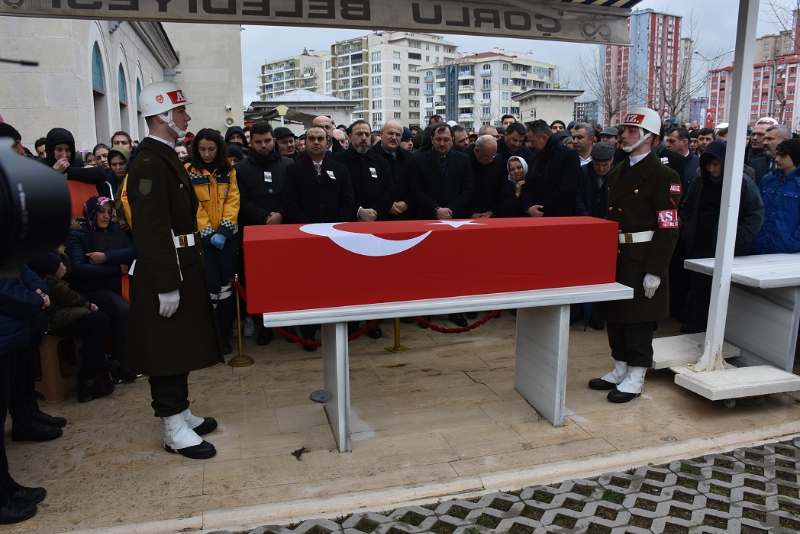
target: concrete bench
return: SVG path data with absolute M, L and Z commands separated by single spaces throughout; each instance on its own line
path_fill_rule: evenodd
M 441 298 L 400 302 L 264 313 L 263 322 L 265 327 L 313 324 L 322 324 L 322 346 L 324 389 L 327 393 L 325 409 L 340 451 L 347 452 L 351 451 L 350 432 L 350 392 L 347 321 L 351 321 L 517 308 L 515 379 L 514 387 L 534 408 L 556 426 L 563 425 L 566 391 L 570 309 L 572 303 L 595 302 L 633 298 L 633 290 L 618 283 L 603 284 L 470 296 Z

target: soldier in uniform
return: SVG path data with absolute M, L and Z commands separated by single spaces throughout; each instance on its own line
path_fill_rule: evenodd
M 629 155 L 613 169 L 608 177 L 609 191 L 608 219 L 619 222 L 619 237 L 616 281 L 634 289 L 633 300 L 622 300 L 598 304 L 598 316 L 608 322 L 608 339 L 615 365 L 614 369 L 603 377 L 590 380 L 589 387 L 596 390 L 609 390 L 608 400 L 617 403 L 628 402 L 641 394 L 646 371 L 652 364 L 653 350 L 652 346 L 654 323 L 669 316 L 669 298 L 668 267 L 678 236 L 678 222 L 677 211 L 681 196 L 681 178 L 677 173 L 663 164 L 653 150 L 661 125 L 660 116 L 649 108 L 633 108 L 620 125 L 620 147 Z
M 223 362 L 220 337 L 206 282 L 200 238 L 197 228 L 198 201 L 187 173 L 174 150 L 174 143 L 184 133 L 190 119 L 185 107 L 188 102 L 179 86 L 169 82 L 156 82 L 141 89 L 139 107 L 147 121 L 150 134 L 141 142 L 138 153 L 131 166 L 123 195 L 127 199 L 130 210 L 129 222 L 136 242 L 138 257 L 131 271 L 133 278 L 130 294 L 129 338 L 126 365 L 130 370 L 149 375 L 154 416 L 162 418 L 164 447 L 167 451 L 195 459 L 211 458 L 217 453 L 214 446 L 199 437 L 214 430 L 218 424 L 214 419 L 197 417 L 189 411 L 188 388 L 188 372 Z

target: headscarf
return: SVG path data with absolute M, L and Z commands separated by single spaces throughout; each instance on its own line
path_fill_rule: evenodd
M 96 222 L 96 217 L 101 207 L 107 203 L 111 203 L 112 210 L 111 211 L 111 217 L 112 219 L 116 217 L 116 213 L 113 200 L 104 196 L 92 196 L 85 203 L 83 211 L 83 217 L 89 229 L 93 231 L 97 231 Z
M 528 165 L 526 161 L 522 158 L 518 156 L 513 156 L 509 158 L 507 165 L 508 175 L 508 180 L 516 183 L 510 174 L 510 164 L 512 160 L 517 160 L 521 163 L 525 176 L 527 176 L 528 170 Z

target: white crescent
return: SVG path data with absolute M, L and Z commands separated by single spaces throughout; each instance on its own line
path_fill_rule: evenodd
M 404 240 L 390 240 L 381 238 L 372 234 L 365 234 L 349 232 L 335 228 L 338 223 L 317 223 L 300 226 L 300 230 L 305 233 L 329 238 L 336 244 L 347 251 L 364 256 L 377 257 L 388 256 L 401 253 L 412 248 L 429 236 L 433 232 L 429 231 L 412 239 Z

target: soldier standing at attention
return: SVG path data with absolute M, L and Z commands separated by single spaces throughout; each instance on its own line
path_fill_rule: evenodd
M 129 221 L 139 255 L 132 269 L 131 300 L 128 347 L 126 366 L 149 376 L 154 416 L 162 418 L 164 449 L 194 459 L 212 458 L 216 453 L 214 446 L 199 437 L 214 430 L 218 423 L 212 418 L 201 418 L 190 413 L 188 396 L 188 376 L 190 372 L 223 362 L 220 337 L 206 282 L 200 238 L 197 228 L 198 200 L 188 175 L 174 150 L 175 141 L 185 133 L 190 117 L 186 110 L 187 101 L 182 90 L 172 82 L 156 82 L 141 89 L 139 106 L 147 122 L 149 134 L 142 142 L 130 169 L 124 194 L 131 208 Z
M 656 112 L 647 108 L 633 108 L 620 125 L 620 147 L 629 155 L 613 169 L 608 178 L 609 190 L 608 219 L 619 222 L 618 256 L 615 281 L 634 289 L 633 299 L 598 304 L 598 316 L 608 322 L 608 339 L 615 365 L 614 369 L 603 377 L 590 380 L 589 387 L 596 390 L 610 390 L 607 398 L 610 402 L 627 403 L 641 394 L 646 371 L 653 363 L 653 337 L 654 323 L 669 316 L 669 298 L 668 267 L 678 236 L 678 220 L 677 211 L 681 196 L 681 178 L 677 173 L 663 164 L 653 150 L 660 132 L 661 120 Z

